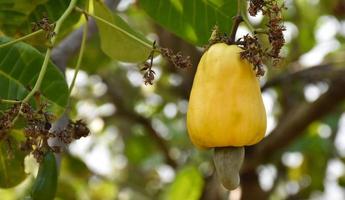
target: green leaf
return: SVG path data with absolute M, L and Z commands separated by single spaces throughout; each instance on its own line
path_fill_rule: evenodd
M 0 30 L 6 34 L 10 36 L 14 36 L 23 35 L 30 33 L 32 28 L 32 23 L 39 21 L 45 14 L 51 22 L 55 22 L 59 18 L 69 5 L 70 0 L 35 0 L 31 1 L 23 0 L 17 0 L 10 3 L 6 1 L 4 5 L 0 3 Z M 73 12 L 65 21 L 62 27 L 62 33 L 74 24 L 77 23 L 80 17 L 80 12 Z M 83 7 L 84 0 L 80 0 L 77 2 L 78 6 Z
M 186 200 L 196 200 L 200 199 L 204 185 L 204 181 L 202 176 L 196 167 L 192 166 L 188 166 L 179 171 L 174 181 L 168 190 L 164 199 L 167 200 L 177 200 L 181 199 Z
M 144 36 L 137 32 L 132 29 L 122 18 L 117 15 L 113 15 L 102 2 L 95 0 L 94 3 L 94 14 L 103 20 L 96 19 L 96 22 L 99 29 L 102 50 L 110 57 L 117 60 L 127 62 L 141 62 L 147 59 L 151 51 L 152 47 L 151 42 L 147 40 Z
M 30 45 L 23 43 L 17 43 L 0 49 L 0 99 L 22 100 L 29 93 L 29 89 L 34 86 L 37 79 L 44 59 L 43 55 Z M 64 110 L 67 104 L 69 95 L 68 86 L 63 75 L 55 65 L 51 61 L 48 65 L 47 70 L 41 85 L 40 92 L 56 110 L 58 113 Z M 6 37 L 0 37 L 0 43 L 1 45 L 11 40 Z
M 191 43 L 201 46 L 206 44 L 211 35 L 212 29 L 216 24 L 219 27 L 220 31 L 226 33 L 230 32 L 232 21 L 232 17 L 236 15 L 237 6 L 236 1 L 216 0 L 158 0 L 154 1 L 148 0 L 140 0 L 139 3 L 142 9 L 159 24 L 165 28 Z
M 92 37 L 87 43 L 87 48 L 84 49 L 83 60 L 82 64 L 83 70 L 90 74 L 94 74 L 114 65 L 110 65 L 108 64 L 111 63 L 111 58 L 110 58 L 102 51 L 100 51 L 100 42 L 98 38 L 96 37 Z M 74 56 L 69 60 L 67 66 L 74 66 L 77 61 L 78 57 Z M 112 62 L 112 64 L 114 64 L 114 62 Z
M 17 185 L 23 181 L 26 177 L 26 175 L 24 169 L 24 163 L 25 153 L 19 150 L 19 142 L 13 138 L 11 136 L 10 139 L 10 147 L 9 144 L 6 140 L 1 140 L 0 143 L 0 188 L 8 188 L 13 187 Z
M 0 3 L 0 12 L 10 10 L 17 11 L 24 14 L 28 14 L 34 10 L 36 6 L 37 6 L 46 2 L 48 0 L 34 0 L 30 1 L 24 0 L 15 0 L 17 1 L 9 0 L 1 0 Z

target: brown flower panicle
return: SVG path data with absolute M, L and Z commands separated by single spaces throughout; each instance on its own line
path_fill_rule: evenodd
M 180 68 L 184 68 L 191 67 L 192 65 L 190 58 L 190 56 L 184 57 L 183 56 L 181 52 L 175 53 L 170 49 L 166 48 L 159 48 L 159 50 L 157 50 L 156 43 L 155 41 L 153 44 L 152 50 L 146 61 L 142 64 L 141 71 L 145 71 L 143 77 L 145 85 L 149 84 L 152 85 L 156 74 L 154 70 L 152 68 L 153 64 L 153 60 L 154 54 L 156 51 L 160 52 L 162 56 L 172 63 L 175 67 Z
M 181 52 L 174 53 L 171 49 L 165 48 L 160 48 L 160 53 L 161 51 L 162 56 L 172 63 L 175 67 L 180 68 L 185 68 L 192 67 L 192 65 L 191 61 L 190 56 L 184 57 Z
M 89 135 L 90 133 L 90 131 L 86 125 L 86 123 L 85 122 L 81 120 L 76 120 L 78 121 L 74 122 L 70 120 L 66 128 L 60 131 L 55 132 L 55 136 L 57 136 L 60 140 L 66 144 L 70 144 L 72 141 L 82 138 L 80 137 L 85 137 Z
M 0 117 L 0 141 L 5 138 L 8 132 L 12 127 L 12 122 L 17 115 L 19 111 L 20 107 L 20 104 L 18 103 L 16 104 L 15 104 L 10 108 L 7 111 L 3 112 L 1 116 Z
M 142 66 L 141 71 L 145 71 L 145 72 L 143 76 L 144 81 L 145 85 L 149 84 L 152 85 L 153 83 L 153 79 L 154 81 L 155 75 L 156 74 L 152 68 L 153 62 L 150 58 L 151 62 L 150 63 L 148 62 L 144 62 L 143 64 L 143 68 Z
M 278 6 L 278 2 L 275 0 L 250 0 L 250 2 L 248 10 L 251 16 L 255 16 L 260 10 L 268 18 L 268 22 L 266 25 L 269 29 L 265 32 L 268 36 L 271 47 L 266 53 L 266 57 L 271 57 L 273 60 L 273 65 L 277 65 L 280 59 L 281 59 L 279 55 L 281 49 L 285 43 L 285 39 L 284 38 L 283 33 L 286 29 L 283 23 L 282 14 L 282 10 L 285 9 L 284 4 Z
M 256 72 L 256 76 L 263 76 L 265 72 L 264 67 L 263 69 L 263 64 L 262 60 L 265 54 L 260 45 L 256 36 L 251 36 L 247 34 L 237 42 L 243 50 L 240 54 L 241 59 L 246 59 L 251 63 L 253 64 L 254 68 L 253 70 Z
M 37 22 L 32 23 L 32 32 L 42 29 L 43 30 L 46 32 L 46 39 L 50 39 L 57 34 L 54 32 L 55 24 L 51 22 L 50 21 L 46 14 Z
M 29 103 L 15 103 L 11 108 L 5 111 L 0 114 L 0 141 L 4 141 L 8 143 L 9 149 L 9 156 L 11 152 L 14 145 L 11 145 L 12 141 L 11 137 L 8 137 L 14 122 L 18 117 L 22 120 L 24 125 L 23 132 L 25 139 L 20 145 L 19 149 L 29 154 L 31 153 L 39 163 L 42 161 L 43 157 L 47 151 L 60 152 L 60 148 L 56 146 L 50 147 L 48 144 L 48 139 L 57 137 L 61 139 L 61 141 L 67 144 L 71 143 L 74 140 L 87 136 L 90 132 L 85 123 L 80 120 L 75 121 L 77 122 L 70 121 L 68 125 L 65 129 L 56 131 L 51 130 L 52 125 L 51 124 L 54 117 L 53 115 L 46 111 L 47 107 L 47 104 L 41 103 L 35 108 L 30 105 Z
M 251 16 L 256 16 L 259 11 L 263 9 L 264 3 L 265 3 L 264 0 L 250 0 L 249 4 L 249 8 L 248 11 Z
M 256 16 L 260 10 L 268 19 L 268 23 L 266 25 L 268 30 L 259 31 L 255 31 L 253 36 L 248 35 L 248 34 L 236 42 L 243 50 L 241 53 L 241 58 L 246 59 L 251 63 L 252 63 L 257 76 L 263 76 L 265 72 L 263 68 L 263 59 L 272 60 L 273 65 L 277 65 L 281 59 L 280 55 L 280 51 L 284 44 L 285 44 L 285 40 L 283 35 L 283 31 L 286 31 L 285 27 L 282 23 L 282 10 L 285 8 L 284 5 L 278 5 L 277 0 L 250 0 L 249 5 L 248 11 L 251 16 Z M 259 42 L 257 34 L 267 34 L 271 47 L 268 49 L 263 50 Z
M 282 23 L 282 13 L 281 15 L 282 9 L 286 8 L 282 4 L 281 6 L 275 1 L 268 1 L 265 6 L 263 12 L 264 15 L 268 16 L 269 20 L 267 26 L 269 29 L 268 33 L 269 41 L 272 47 L 270 51 L 269 50 L 269 55 L 273 58 L 275 62 L 278 62 L 280 58 L 279 54 L 281 49 L 285 43 L 285 39 L 284 38 L 283 33 L 286 29 L 284 25 Z

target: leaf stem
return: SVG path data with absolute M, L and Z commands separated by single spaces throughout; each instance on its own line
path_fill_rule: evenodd
M 129 37 L 130 37 L 143 45 L 151 49 L 152 45 L 145 42 L 140 39 L 139 39 L 131 34 L 130 34 L 118 26 L 117 26 L 106 20 L 102 18 L 88 12 L 78 7 L 74 8 L 79 12 L 86 14 L 103 23 L 121 32 Z
M 77 63 L 75 69 L 74 75 L 70 86 L 69 89 L 69 95 L 71 95 L 71 93 L 75 84 L 75 81 L 80 68 L 80 67 L 84 52 L 86 41 L 88 30 L 88 18 L 86 14 L 84 14 L 86 21 L 86 22 L 83 28 L 83 33 L 82 38 L 81 45 L 78 57 Z
M 17 100 L 4 99 L 0 99 L 0 103 L 5 103 L 14 104 L 22 102 Z
M 57 36 L 60 30 L 61 26 L 70 13 L 72 12 L 75 7 L 77 0 L 71 0 L 71 1 L 68 7 L 63 14 L 58 20 L 56 23 L 56 25 L 54 31 Z M 56 36 L 51 39 L 52 44 L 53 46 L 56 40 Z
M 255 34 L 268 34 L 268 30 L 260 29 L 256 29 L 252 32 Z
M 12 40 L 6 43 L 0 45 L 0 48 L 2 48 L 16 43 L 29 38 L 34 36 L 38 34 L 43 32 L 45 30 L 41 29 L 39 30 L 38 30 L 29 34 L 26 35 L 22 37 L 18 38 L 14 40 Z
M 44 60 L 39 74 L 38 79 L 37 79 L 35 84 L 33 88 L 29 93 L 23 100 L 22 102 L 24 103 L 29 101 L 29 100 L 39 89 L 41 85 L 43 79 L 46 72 L 47 67 L 49 62 L 49 60 L 51 53 L 51 48 L 48 48 L 46 52 Z

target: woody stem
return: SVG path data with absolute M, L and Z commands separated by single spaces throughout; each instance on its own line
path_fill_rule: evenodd
M 231 32 L 228 42 L 228 44 L 234 44 L 235 42 L 236 33 L 238 28 L 240 24 L 243 20 L 242 16 L 240 15 L 238 15 L 233 18 L 233 23 Z

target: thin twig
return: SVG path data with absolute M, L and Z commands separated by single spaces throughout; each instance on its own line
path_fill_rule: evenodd
M 156 131 L 152 126 L 150 120 L 142 116 L 129 108 L 124 104 L 124 100 L 116 89 L 110 81 L 106 78 L 103 79 L 106 84 L 107 84 L 108 88 L 108 94 L 110 95 L 111 99 L 118 109 L 117 114 L 127 118 L 132 121 L 136 123 L 141 124 L 145 127 L 148 132 L 149 136 L 153 139 L 163 154 L 165 159 L 166 159 L 167 164 L 168 164 L 174 168 L 178 166 L 177 162 L 172 158 L 169 152 L 169 148 L 164 140 Z
M 230 36 L 228 42 L 228 44 L 233 44 L 235 43 L 235 39 L 237 31 L 238 28 L 240 24 L 243 20 L 243 17 L 240 15 L 238 15 L 234 17 L 233 20 L 233 24 Z
M 288 145 L 298 137 L 302 135 L 304 130 L 314 121 L 332 112 L 339 104 L 345 100 L 345 95 L 343 86 L 345 85 L 345 79 L 340 76 L 332 81 L 327 92 L 322 95 L 315 101 L 311 103 L 307 103 L 300 105 L 296 108 L 291 110 L 271 133 L 262 142 L 255 146 L 250 147 L 246 149 L 246 159 L 243 168 L 243 172 L 255 169 L 258 165 L 263 163 L 272 156 L 268 156 L 273 153 L 271 152 L 276 152 L 277 149 L 282 149 Z
M 285 73 L 276 76 L 269 80 L 261 87 L 261 91 L 264 91 L 269 88 L 288 82 L 300 81 L 305 82 L 313 82 L 325 80 L 331 80 L 341 75 L 345 75 L 345 69 L 340 67 L 335 67 L 332 63 L 328 63 L 326 64 L 322 64 L 314 66 L 302 70 L 294 71 L 296 72 Z
M 74 75 L 70 86 L 69 89 L 69 95 L 71 95 L 72 90 L 74 86 L 76 78 L 80 68 L 81 63 L 84 53 L 86 41 L 88 29 L 88 25 L 87 20 L 88 20 L 87 15 L 84 15 L 86 20 L 86 22 L 83 28 L 83 32 L 81 44 L 80 50 L 77 62 L 75 69 Z
M 19 103 L 22 101 L 14 100 L 4 99 L 0 99 L 0 103 L 4 103 L 13 104 Z

